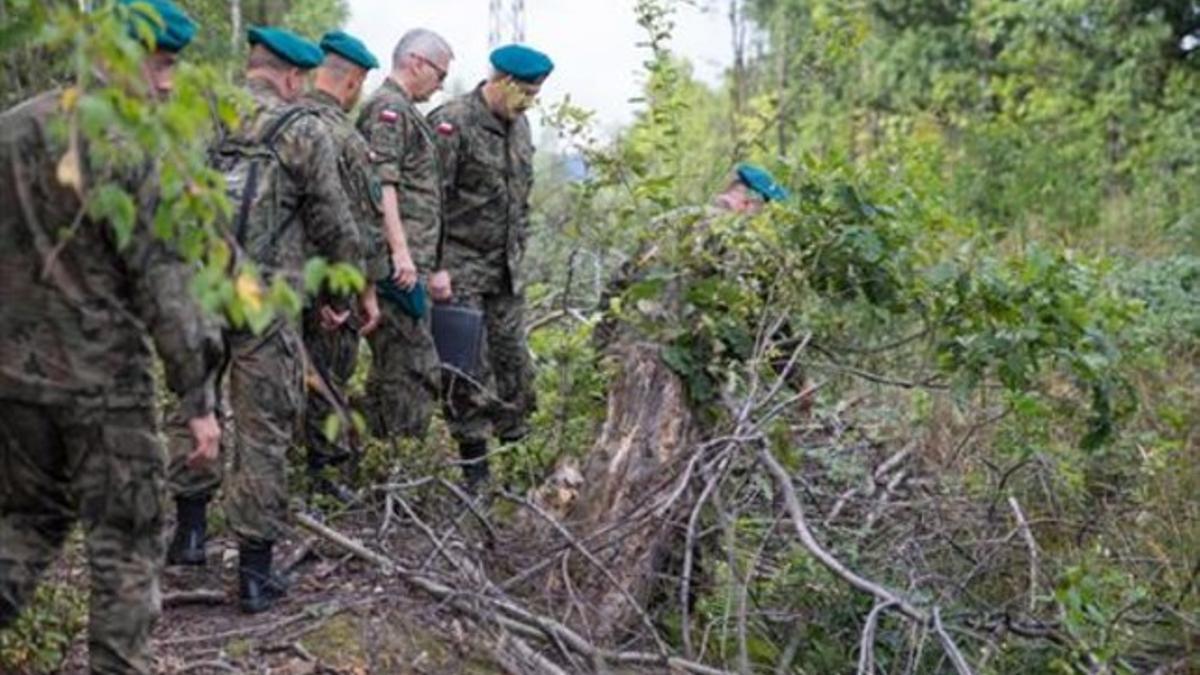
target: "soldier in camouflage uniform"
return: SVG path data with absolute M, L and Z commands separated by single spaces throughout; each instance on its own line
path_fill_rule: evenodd
M 381 190 L 371 165 L 370 150 L 346 113 L 357 104 L 368 71 L 379 66 L 377 61 L 360 41 L 340 31 L 333 31 L 322 37 L 321 47 L 325 54 L 324 63 L 316 70 L 312 88 L 302 99 L 315 110 L 339 153 L 338 166 L 344 190 L 349 198 L 365 253 L 365 273 L 368 280 L 382 278 L 388 274 L 388 259 L 381 235 Z M 350 458 L 352 451 L 326 439 L 324 421 L 335 412 L 328 395 L 342 396 L 356 367 L 360 333 L 371 334 L 380 320 L 380 311 L 373 284 L 369 283 L 362 297 L 362 325 L 355 327 L 346 322 L 339 326 L 330 304 L 321 301 L 304 313 L 304 339 L 313 367 L 328 384 L 330 391 L 323 394 L 310 388 L 305 413 L 305 438 L 311 486 L 315 490 L 345 501 L 352 497 L 346 489 L 323 474 L 325 467 L 338 465 Z
M 359 265 L 360 247 L 358 228 L 343 188 L 338 168 L 339 153 L 326 127 L 310 106 L 298 103 L 308 71 L 319 65 L 324 58 L 319 46 L 280 29 L 258 27 L 249 31 L 251 49 L 245 87 L 256 105 L 236 131 L 227 133 L 212 153 L 215 168 L 225 174 L 237 217 L 231 229 L 248 260 L 254 263 L 268 286 L 278 277 L 303 295 L 303 268 L 309 251 L 332 261 Z M 296 325 L 281 318 L 257 336 L 245 330 L 231 330 L 225 335 L 231 352 L 228 379 L 234 431 L 232 467 L 225 479 L 225 514 L 239 542 L 239 592 L 243 611 L 254 613 L 268 610 L 285 589 L 284 581 L 271 572 L 273 544 L 282 533 L 287 514 L 286 454 L 299 430 L 304 403 L 302 342 Z M 178 525 L 168 558 L 169 562 L 204 565 L 205 506 L 210 495 L 178 495 Z M 345 320 L 347 305 L 330 307 L 330 327 Z
M 448 420 L 462 456 L 469 486 L 488 479 L 487 440 L 493 431 L 502 443 L 521 439 L 527 432 L 527 421 L 534 408 L 533 370 L 524 333 L 524 298 L 521 270 L 529 219 L 529 200 L 533 178 L 533 146 L 525 111 L 531 106 L 553 65 L 548 57 L 527 47 L 511 45 L 492 52 L 493 75 L 474 90 L 431 112 L 430 119 L 439 138 L 445 191 L 446 240 L 443 263 L 454 279 L 454 301 L 483 311 L 486 334 L 477 379 L 484 387 L 460 377 L 451 377 L 446 390 Z
M 450 299 L 450 275 L 443 269 L 442 182 L 434 130 L 414 105 L 428 100 L 444 82 L 454 53 L 444 39 L 429 30 L 415 29 L 405 34 L 394 49 L 392 73 L 365 104 L 358 118 L 359 129 L 371 145 L 375 165 L 383 187 L 384 225 L 392 260 L 393 279 L 403 288 L 410 288 L 426 276 L 430 293 L 437 302 Z M 393 303 L 384 302 L 380 330 L 371 337 L 373 364 L 367 384 L 366 412 L 373 434 L 382 438 L 397 436 L 421 438 L 426 434 L 440 389 L 440 366 L 430 330 L 429 316 L 413 317 Z
M 192 269 L 151 233 L 159 198 L 153 165 L 113 169 L 91 164 L 86 147 L 79 148 L 80 183 L 63 178 L 57 167 L 69 148 L 50 128 L 66 114 L 62 90 L 41 94 L 0 115 L 0 342 L 0 629 L 14 621 L 78 520 L 82 524 L 91 572 L 89 649 L 93 674 L 151 673 L 147 639 L 160 610 L 159 575 L 163 551 L 161 502 L 166 472 L 154 408 L 154 349 L 165 363 L 167 384 L 179 397 L 192 441 L 192 463 L 216 460 L 219 439 L 213 382 L 221 357 L 220 327 L 206 318 L 189 293 Z M 130 8 L 130 20 L 141 22 L 156 36 L 156 51 L 146 56 L 142 67 L 152 94 L 168 94 L 175 54 L 191 41 L 195 28 L 185 14 L 167 0 L 152 0 Z M 136 198 L 136 221 L 129 243 L 121 247 L 110 224 L 81 214 L 89 188 L 113 180 Z

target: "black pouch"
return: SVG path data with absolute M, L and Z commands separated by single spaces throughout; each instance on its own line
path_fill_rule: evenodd
M 484 324 L 482 311 L 474 308 L 448 304 L 434 304 L 431 312 L 433 337 L 440 361 L 445 365 L 460 371 L 469 376 L 475 377 L 482 345 Z

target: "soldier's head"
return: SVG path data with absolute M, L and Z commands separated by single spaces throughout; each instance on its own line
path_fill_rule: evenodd
M 768 171 L 755 165 L 744 163 L 738 165 L 725 189 L 715 197 L 714 203 L 719 207 L 736 213 L 751 214 L 761 211 L 766 202 L 786 200 L 789 195 L 788 191 L 776 181 Z
M 145 47 L 147 53 L 141 64 L 141 71 L 151 97 L 162 99 L 173 90 L 173 72 L 179 53 L 190 43 L 196 32 L 196 26 L 185 12 L 170 0 L 153 0 L 135 3 L 130 0 L 122 0 L 121 4 L 128 13 L 126 20 L 131 35 Z
M 251 28 L 248 34 L 250 49 L 246 75 L 248 79 L 258 79 L 268 82 L 285 101 L 294 101 L 303 93 L 309 71 L 319 66 L 325 57 L 318 45 L 285 30 L 266 27 Z
M 363 85 L 369 71 L 379 66 L 378 62 L 361 41 L 341 31 L 333 31 L 323 36 L 320 46 L 325 55 L 322 64 L 316 71 L 313 87 L 334 97 L 346 111 L 352 110 L 361 96 Z
M 417 28 L 409 31 L 402 36 L 393 50 L 391 78 L 403 87 L 414 102 L 423 102 L 429 100 L 442 87 L 447 76 L 454 53 L 448 42 L 437 33 L 423 28 Z
M 492 73 L 484 87 L 484 95 L 493 113 L 502 118 L 510 120 L 517 118 L 534 105 L 544 82 L 555 66 L 548 56 L 529 47 L 514 44 L 498 48 L 491 53 Z

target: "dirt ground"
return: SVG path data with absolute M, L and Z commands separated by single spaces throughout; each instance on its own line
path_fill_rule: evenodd
M 164 610 L 154 632 L 155 673 L 199 675 L 237 673 L 272 675 L 446 674 L 486 675 L 505 672 L 494 665 L 494 651 L 472 633 L 477 629 L 400 579 L 383 575 L 377 568 L 315 538 L 300 536 L 278 544 L 275 564 L 286 567 L 291 584 L 287 597 L 270 612 L 253 616 L 242 614 L 237 607 L 236 543 L 227 536 L 214 536 L 208 543 L 209 561 L 205 568 L 168 568 L 163 577 Z M 359 515 L 337 521 L 338 530 L 372 543 L 370 517 Z M 62 673 L 87 673 L 86 643 L 78 639 Z

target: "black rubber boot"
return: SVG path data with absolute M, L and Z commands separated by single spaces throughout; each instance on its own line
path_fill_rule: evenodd
M 467 463 L 463 464 L 463 470 L 466 489 L 473 494 L 477 493 L 481 487 L 490 479 L 490 471 L 487 457 L 487 441 L 470 441 L 458 444 L 462 461 Z
M 242 543 L 239 548 L 239 596 L 241 609 L 244 613 L 255 614 L 265 612 L 272 608 L 277 600 L 286 594 L 287 581 L 272 572 L 272 543 Z
M 176 512 L 177 520 L 174 535 L 167 550 L 167 565 L 202 566 L 206 565 L 206 508 L 209 499 L 205 496 L 193 496 L 176 498 Z

